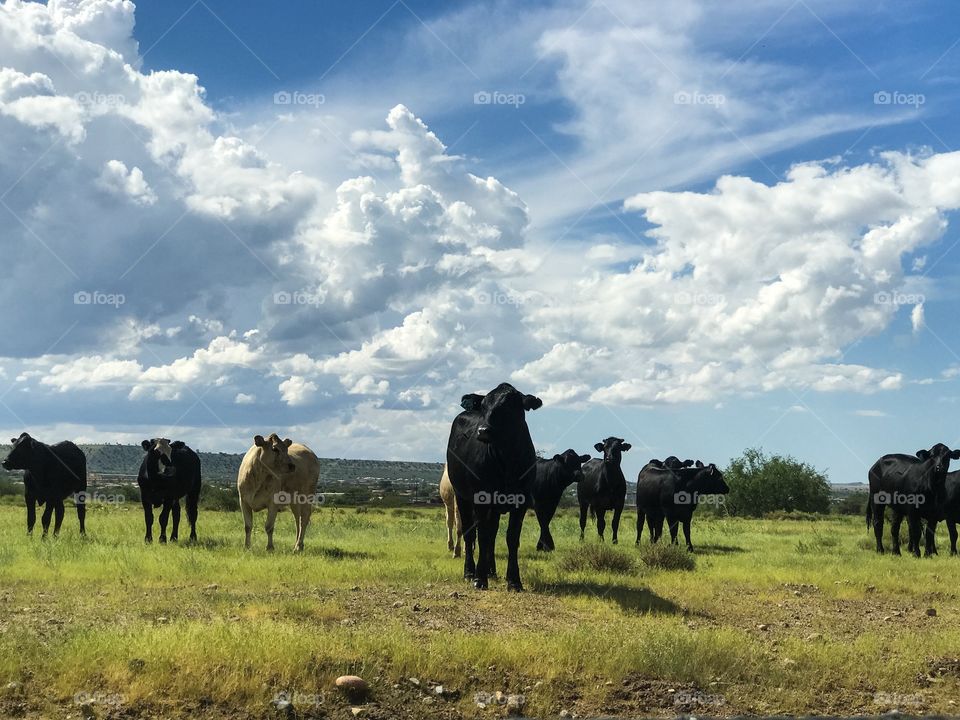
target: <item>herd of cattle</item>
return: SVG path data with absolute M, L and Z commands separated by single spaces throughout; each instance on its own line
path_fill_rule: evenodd
M 603 540 L 608 512 L 612 512 L 612 542 L 616 544 L 627 488 L 620 458 L 632 445 L 619 437 L 609 437 L 593 446 L 602 458 L 581 455 L 571 448 L 548 459 L 538 459 L 524 413 L 540 408 L 543 401 L 504 382 L 485 395 L 467 394 L 461 400 L 462 412 L 453 420 L 439 492 L 446 508 L 448 547 L 458 558 L 464 546 L 464 577 L 472 580 L 478 589 L 487 589 L 489 578 L 496 576 L 495 544 L 502 515 L 507 514 L 507 590 L 523 590 L 517 557 L 526 510 L 533 509 L 541 529 L 536 550 L 552 551 L 555 546 L 549 527 L 565 491 L 576 482 L 582 541 L 589 514 L 595 518 L 598 535 Z M 925 554 L 936 554 L 935 532 L 938 521 L 947 521 L 952 553 L 957 554 L 957 524 L 960 520 L 960 472 L 949 472 L 950 459 L 960 459 L 960 452 L 939 443 L 914 455 L 892 454 L 883 456 L 870 468 L 866 521 L 876 535 L 877 551 L 883 553 L 882 533 L 886 506 L 891 508 L 893 553 L 900 554 L 899 531 L 904 516 L 908 521 L 909 550 L 919 557 L 922 526 L 926 523 Z M 303 550 L 305 533 L 317 498 L 320 464 L 312 449 L 276 435 L 257 436 L 241 462 L 237 484 L 245 530 L 245 547 L 250 547 L 254 511 L 266 510 L 267 549 L 272 550 L 276 512 L 289 507 L 296 521 L 296 550 Z M 715 465 L 674 457 L 649 461 L 638 474 L 636 493 L 637 544 L 646 521 L 652 543 L 660 539 L 665 519 L 674 544 L 682 525 L 687 549 L 693 551 L 690 532 L 692 515 L 702 500 L 730 492 L 721 472 Z M 61 530 L 66 498 L 74 497 L 81 535 L 85 532 L 87 476 L 85 455 L 69 440 L 48 446 L 25 433 L 12 440 L 13 448 L 1 465 L 7 470 L 23 470 L 28 533 L 34 529 L 37 505 L 45 506 L 41 521 L 45 537 L 53 516 L 55 535 Z M 167 542 L 167 524 L 172 515 L 171 542 L 178 539 L 181 499 L 185 504 L 191 540 L 195 540 L 202 472 L 198 455 L 182 442 L 158 438 L 141 442 L 144 453 L 138 476 L 148 543 L 153 539 L 154 508 L 159 508 L 160 543 Z

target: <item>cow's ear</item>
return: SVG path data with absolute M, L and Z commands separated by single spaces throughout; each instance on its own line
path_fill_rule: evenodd
M 286 448 L 289 448 L 293 443 L 292 439 L 287 438 L 283 440 L 283 443 Z
M 960 459 L 960 449 L 956 450 L 953 450 L 950 454 L 950 458 L 956 460 L 956 459 Z
M 924 449 L 916 451 L 916 455 L 919 459 L 924 460 L 928 459 L 930 455 L 929 451 Z
M 591 456 L 585 454 L 578 457 L 582 465 L 583 464 L 587 462 L 591 459 Z
M 472 411 L 479 410 L 484 396 L 477 394 L 467 394 L 462 396 L 460 404 L 463 409 L 467 411 Z
M 170 447 L 175 450 L 177 450 L 181 449 L 185 447 L 185 443 L 182 441 L 175 441 L 171 443 Z
M 688 459 L 683 462 L 683 467 L 690 467 L 694 465 L 695 464 L 693 460 L 689 459 Z
M 559 454 L 555 454 L 553 457 L 553 461 L 560 463 L 564 462 L 563 461 L 563 456 Z
M 141 446 L 143 450 L 148 451 L 150 450 L 152 446 L 152 442 L 146 439 L 141 442 Z
M 536 396 L 530 395 L 524 395 L 523 401 L 523 405 L 524 409 L 528 411 L 533 410 L 539 409 L 543 404 L 542 400 Z
M 599 453 L 604 451 L 604 444 L 600 442 L 599 442 L 594 445 L 595 451 L 596 449 Z
M 630 450 L 633 446 L 629 443 L 622 443 L 621 442 L 620 447 L 621 452 L 625 452 Z
M 265 441 L 262 435 L 256 435 L 254 438 L 254 445 L 258 447 L 264 447 L 265 443 Z
M 702 468 L 705 466 L 704 465 L 701 460 L 697 460 L 695 464 L 696 467 L 698 468 Z
M 11 444 L 16 444 L 18 440 L 18 438 L 11 438 Z
M 708 466 L 708 468 L 712 471 L 716 471 L 717 469 L 715 464 L 714 463 L 710 463 Z

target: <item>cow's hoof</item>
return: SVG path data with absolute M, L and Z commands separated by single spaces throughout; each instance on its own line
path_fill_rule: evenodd
M 688 545 L 686 549 L 687 549 L 688 552 L 694 552 L 694 549 L 692 545 Z
M 612 540 L 612 544 L 616 545 L 617 543 L 618 545 L 618 540 L 615 538 Z
M 461 556 L 461 551 L 458 549 L 453 552 L 453 558 L 460 558 Z
M 170 540 L 170 542 L 178 542 L 178 538 L 176 537 L 171 537 Z
M 902 554 L 899 548 L 897 548 L 893 550 L 890 552 L 894 555 L 899 556 Z
M 165 544 L 167 543 L 167 539 L 165 537 L 161 536 L 159 540 L 160 545 L 161 544 Z
M 476 578 L 474 581 L 474 587 L 479 590 L 488 590 L 488 582 L 484 579 Z
M 153 540 L 153 538 L 151 537 L 146 537 L 144 541 L 146 545 L 147 544 L 152 544 Z
M 515 592 L 519 593 L 525 591 L 522 585 L 519 581 L 517 582 L 508 581 L 507 586 L 507 592 Z
M 951 550 L 950 554 L 951 556 L 955 556 L 958 554 L 957 550 Z

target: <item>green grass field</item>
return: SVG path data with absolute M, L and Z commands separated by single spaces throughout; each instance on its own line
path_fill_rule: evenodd
M 200 512 L 199 545 L 144 545 L 139 507 L 94 507 L 88 514 L 88 538 L 80 539 L 71 507 L 57 540 L 25 535 L 23 508 L 0 506 L 0 715 L 23 717 L 355 717 L 348 702 L 332 686 L 338 674 L 359 674 L 373 685 L 360 717 L 496 717 L 506 713 L 494 693 L 521 695 L 525 716 L 592 715 L 878 714 L 897 708 L 912 714 L 960 712 L 960 559 L 948 557 L 945 532 L 938 538 L 942 555 L 929 559 L 875 555 L 862 518 L 832 518 L 815 521 L 698 518 L 693 525 L 697 564 L 692 571 L 656 567 L 677 558 L 634 547 L 634 514 L 626 514 L 619 547 L 599 547 L 594 533 L 581 545 L 574 511 L 566 510 L 553 522 L 558 551 L 550 555 L 535 553 L 537 522 L 528 516 L 521 551 L 521 570 L 528 593 L 507 595 L 501 578 L 482 594 L 461 579 L 462 565 L 447 554 L 442 508 L 374 511 L 323 508 L 314 515 L 303 556 L 290 552 L 295 533 L 289 512 L 277 518 L 278 551 L 268 555 L 261 526 L 248 553 L 242 549 L 242 522 L 238 513 Z M 270 701 L 288 692 L 294 705 L 282 712 Z

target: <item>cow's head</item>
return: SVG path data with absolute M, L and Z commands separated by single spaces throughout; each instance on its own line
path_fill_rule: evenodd
M 657 462 L 663 467 L 673 470 L 694 466 L 694 461 L 690 459 L 682 461 L 677 456 L 669 456 L 661 463 Z
M 603 454 L 604 463 L 619 465 L 621 461 L 621 457 L 622 453 L 630 450 L 632 446 L 621 438 L 609 437 L 604 440 L 595 444 L 595 449 L 599 452 Z
M 730 488 L 724 480 L 722 472 L 712 463 L 705 465 L 699 459 L 695 465 L 696 472 L 695 477 L 696 491 L 703 494 L 726 494 L 730 492 Z
M 11 442 L 13 446 L 7 457 L 2 463 L 3 468 L 9 470 L 22 470 L 29 469 L 33 453 L 35 440 L 25 432 L 17 438 L 12 438 Z
M 287 474 L 295 471 L 296 467 L 289 455 L 288 450 L 293 441 L 289 439 L 282 439 L 275 433 L 265 439 L 260 435 L 254 436 L 254 444 L 259 450 L 258 463 L 271 474 L 277 476 Z
M 525 423 L 525 411 L 539 409 L 543 403 L 538 397 L 521 393 L 508 383 L 503 383 L 486 395 L 472 394 L 463 395 L 461 405 L 466 411 L 479 412 L 481 419 L 477 426 L 477 439 L 483 442 L 492 442 L 498 437 L 509 437 L 515 432 L 517 427 Z
M 172 456 L 173 448 L 170 440 L 163 438 L 155 438 L 141 441 L 141 446 L 146 453 L 146 467 L 148 474 L 170 477 L 175 474 Z
M 928 450 L 921 450 L 916 453 L 918 458 L 925 461 L 932 461 L 934 474 L 938 484 L 942 484 L 949 469 L 949 464 L 951 459 L 960 459 L 960 450 L 952 450 L 943 443 L 937 443 Z
M 582 464 L 590 460 L 591 455 L 579 455 L 573 449 L 569 449 L 560 454 L 554 455 L 553 462 L 559 464 L 563 469 L 563 474 L 567 484 L 583 481 Z

